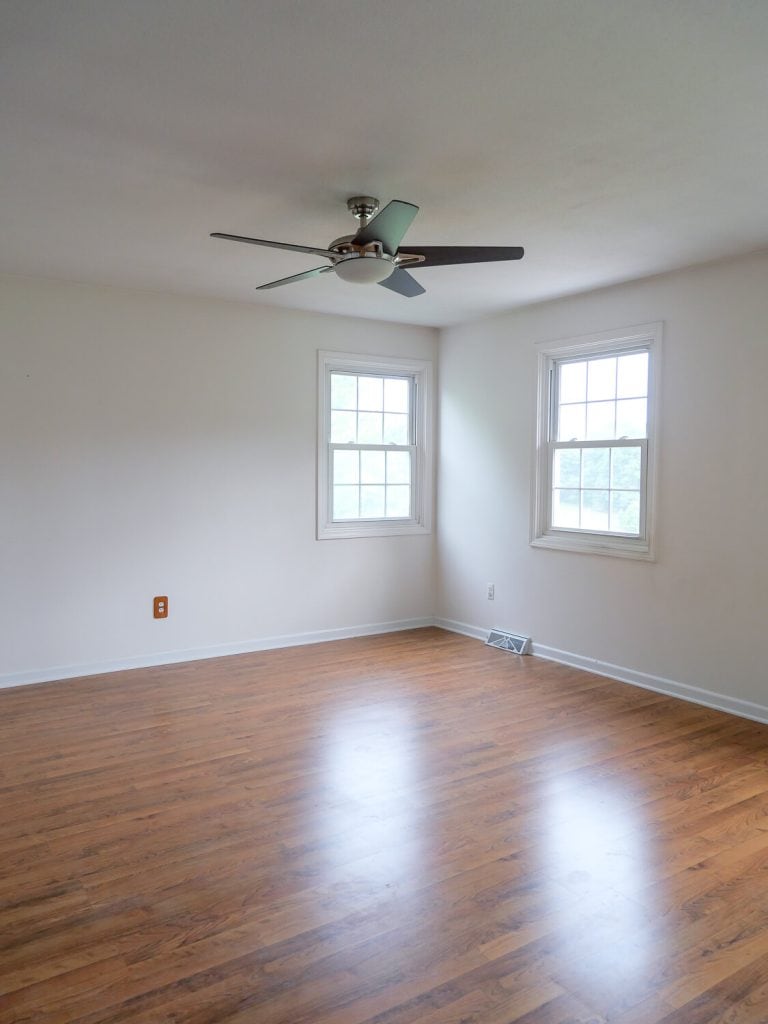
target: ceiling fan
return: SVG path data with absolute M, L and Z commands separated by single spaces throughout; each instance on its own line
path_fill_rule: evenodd
M 418 206 L 399 200 L 390 201 L 379 213 L 379 200 L 368 196 L 355 196 L 347 200 L 347 208 L 358 220 L 358 233 L 334 239 L 327 248 L 297 245 L 218 232 L 212 233 L 211 237 L 323 256 L 330 260 L 329 264 L 259 286 L 258 290 L 270 289 L 333 271 L 343 280 L 360 284 L 377 283 L 407 298 L 422 294 L 426 291 L 408 271 L 427 267 L 522 259 L 524 252 L 522 247 L 408 245 L 407 251 L 400 250 L 400 243 L 419 210 Z

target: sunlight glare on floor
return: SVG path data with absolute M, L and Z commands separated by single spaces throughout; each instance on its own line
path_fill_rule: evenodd
M 419 741 L 412 724 L 410 709 L 406 702 L 388 701 L 337 709 L 323 731 L 321 753 L 322 777 L 318 786 L 320 796 L 313 819 L 320 842 L 328 842 L 328 881 L 356 879 L 391 886 L 407 879 L 412 882 L 421 865 L 421 843 L 417 810 L 412 799 L 412 792 L 419 778 Z

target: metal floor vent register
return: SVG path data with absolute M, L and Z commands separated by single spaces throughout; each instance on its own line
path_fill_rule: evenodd
M 529 653 L 530 642 L 530 638 L 498 630 L 492 629 L 486 642 L 486 645 L 494 647 L 514 653 L 523 655 Z

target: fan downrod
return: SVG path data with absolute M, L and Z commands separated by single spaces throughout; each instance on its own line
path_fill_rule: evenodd
M 359 222 L 360 228 L 365 227 L 370 219 L 379 211 L 379 199 L 369 196 L 352 196 L 347 201 L 347 208 L 356 218 Z

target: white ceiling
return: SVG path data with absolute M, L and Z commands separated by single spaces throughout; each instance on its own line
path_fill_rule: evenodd
M 0 271 L 194 293 L 397 321 L 443 325 L 534 301 L 768 246 L 768 3 L 764 0 L 299 0 L 5 0 L 0 7 Z M 407 237 L 414 243 L 524 244 L 527 257 L 519 263 L 429 269 L 417 274 L 428 292 L 408 300 L 377 286 L 354 286 L 327 275 L 264 294 L 253 286 L 312 267 L 323 259 L 208 239 L 209 231 L 221 231 L 320 246 L 354 229 L 344 199 L 360 192 L 415 202 L 422 209 Z

